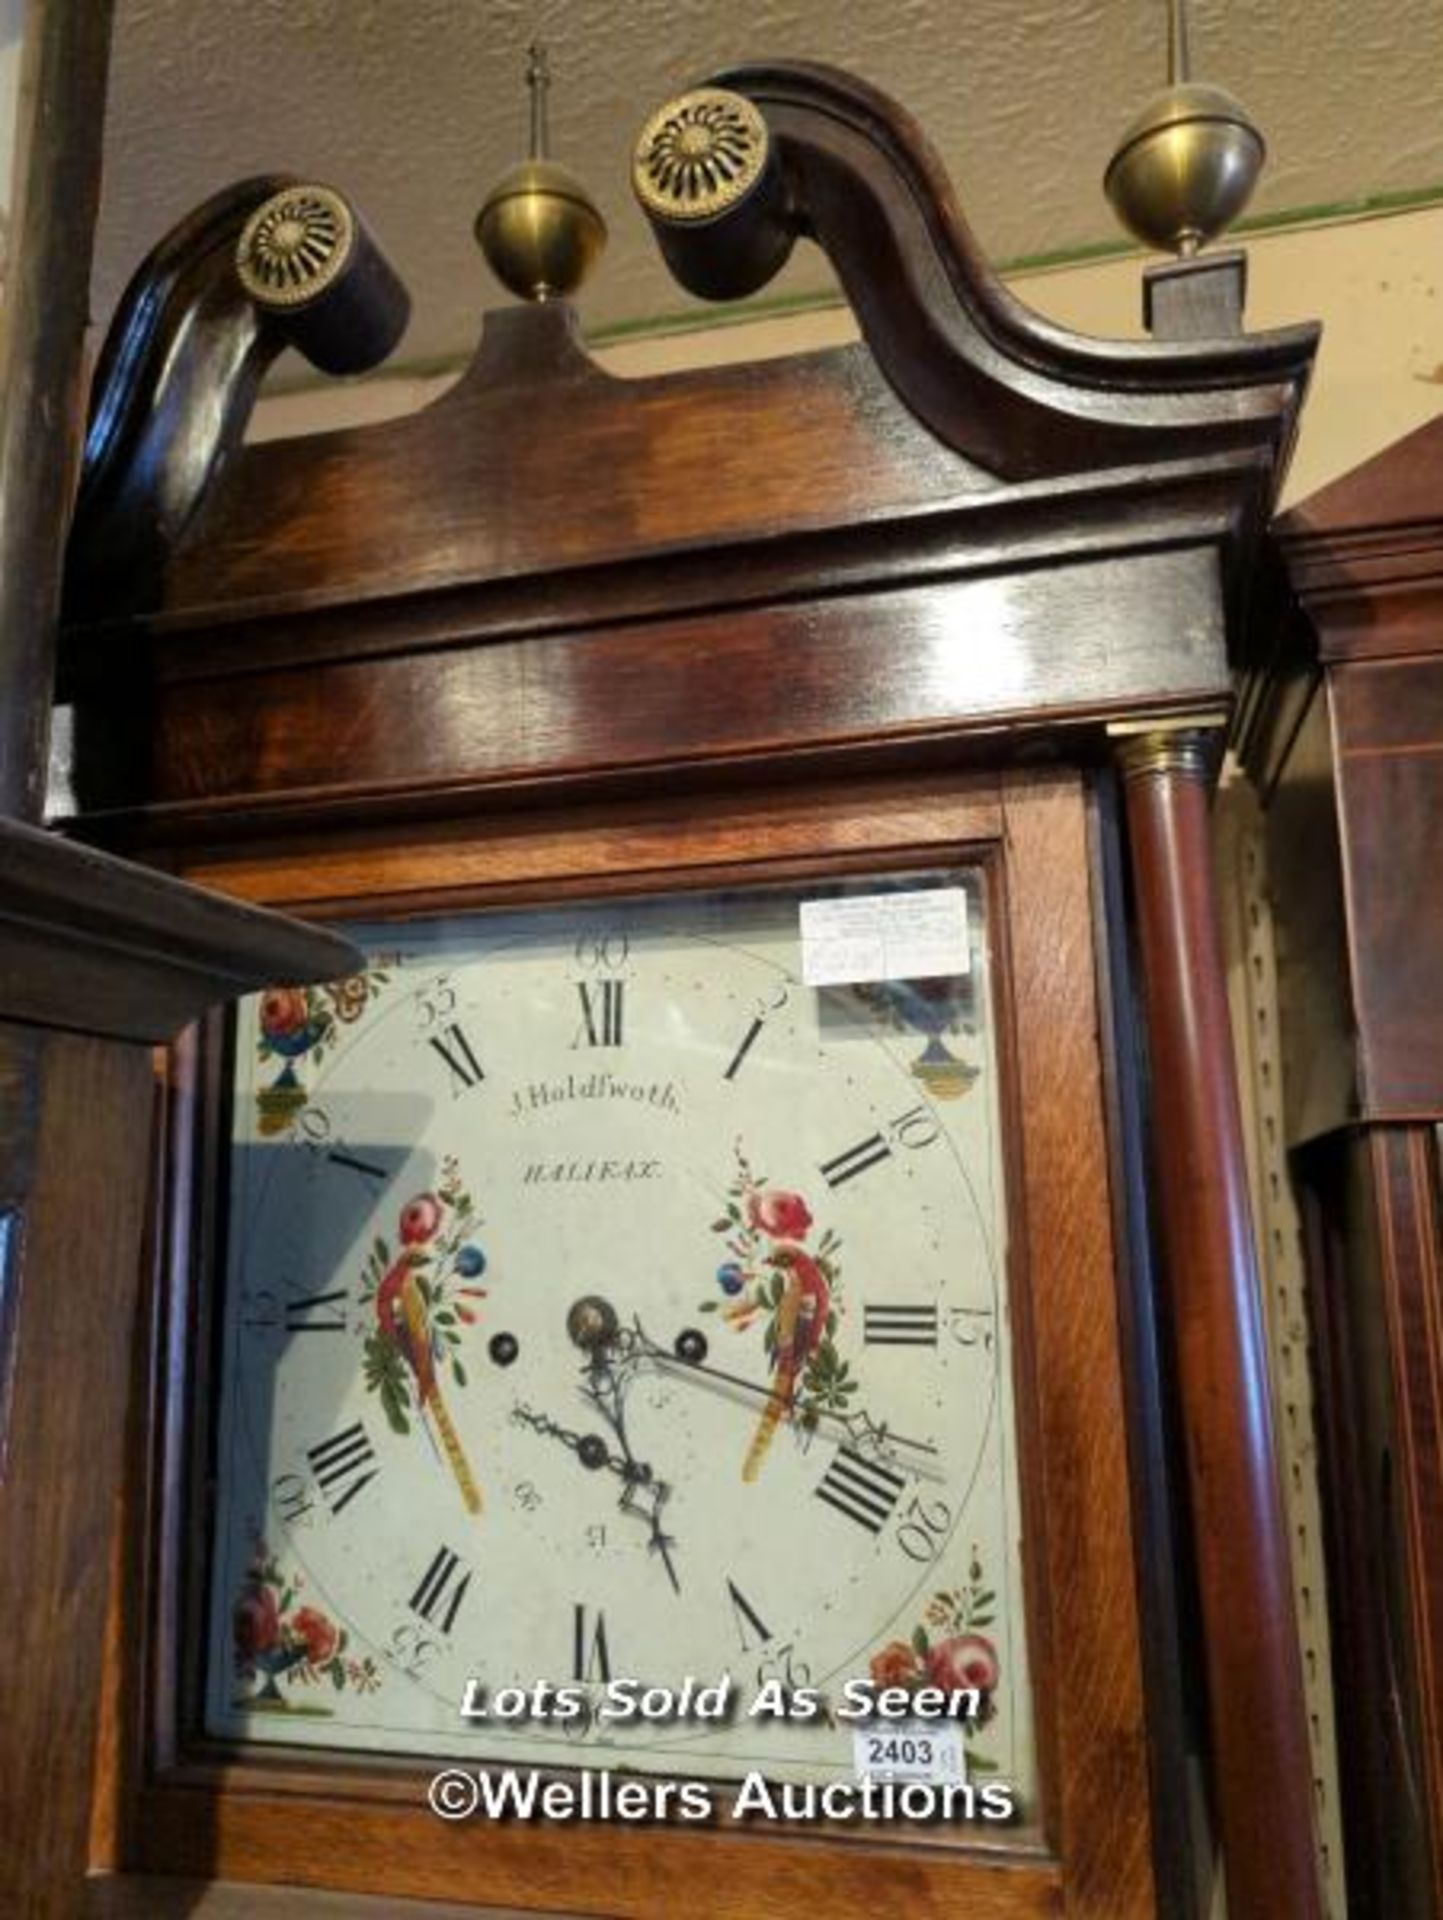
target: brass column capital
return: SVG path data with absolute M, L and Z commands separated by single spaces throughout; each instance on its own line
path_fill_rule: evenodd
M 1174 728 L 1154 728 L 1116 736 L 1117 759 L 1124 780 L 1130 782 L 1152 775 L 1172 775 L 1193 780 L 1205 785 L 1210 782 L 1214 768 L 1214 735 L 1211 730 L 1190 726 Z

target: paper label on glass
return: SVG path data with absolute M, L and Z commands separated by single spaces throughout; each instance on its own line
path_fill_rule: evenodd
M 966 892 L 960 888 L 931 888 L 918 891 L 846 896 L 800 903 L 803 982 L 818 987 L 962 975 L 970 968 Z
M 915 1720 L 883 1723 L 853 1733 L 854 1765 L 858 1778 L 924 1782 L 930 1784 L 967 1784 L 966 1761 L 961 1729 L 955 1721 Z

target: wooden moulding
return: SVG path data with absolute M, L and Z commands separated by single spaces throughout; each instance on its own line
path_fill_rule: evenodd
M 276 980 L 337 977 L 353 970 L 358 956 L 348 942 L 325 930 L 306 927 L 9 820 L 0 818 L 0 1018 L 138 1041 L 164 1041 L 208 1007 Z
M 142 1224 L 153 1145 L 153 1080 L 149 1046 L 220 1000 L 275 980 L 320 978 L 351 970 L 356 958 L 348 942 L 0 819 L 0 1605 L 8 1624 L 0 1649 L 6 1767 L 0 1780 L 0 1910 L 41 1920 L 68 1920 L 79 1908 L 85 1871 L 111 1539 L 122 1469 Z

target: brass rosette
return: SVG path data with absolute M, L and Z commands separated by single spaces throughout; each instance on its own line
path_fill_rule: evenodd
M 331 286 L 346 269 L 356 244 L 356 222 L 347 203 L 337 192 L 322 186 L 309 184 L 285 189 L 262 204 L 247 221 L 237 245 L 236 266 L 244 291 L 261 306 L 275 310 L 286 310 L 307 305 Z
M 638 201 L 649 216 L 664 223 L 689 225 L 713 220 L 745 199 L 764 175 L 769 151 L 769 133 L 761 112 L 744 96 L 719 88 L 701 88 L 678 97 L 655 112 L 641 130 L 633 155 L 632 184 Z

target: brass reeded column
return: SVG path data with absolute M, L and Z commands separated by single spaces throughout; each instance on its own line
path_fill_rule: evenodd
M 1321 1891 L 1314 1845 L 1311 1771 L 1301 1661 L 1295 1634 L 1289 1546 L 1277 1470 L 1259 1281 L 1221 951 L 1209 816 L 1212 735 L 1194 727 L 1133 733 L 1116 742 L 1125 793 L 1151 1075 L 1151 1124 L 1176 1380 L 1186 1447 L 1193 1536 L 1205 1636 L 1212 1791 L 1221 1833 L 1229 1913 L 1238 1920 L 1322 1920 Z

